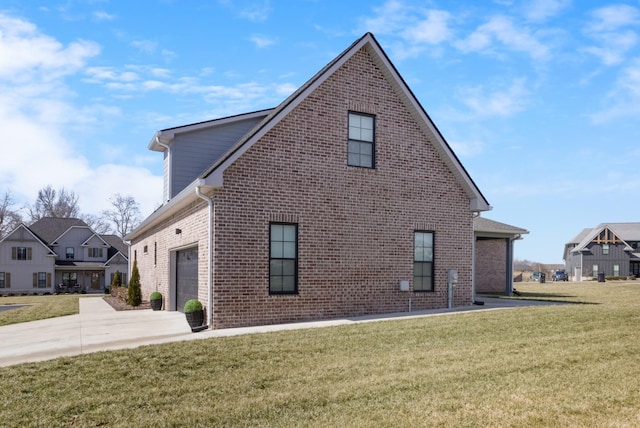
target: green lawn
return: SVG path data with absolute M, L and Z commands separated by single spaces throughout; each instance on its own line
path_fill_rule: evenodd
M 123 427 L 230 426 L 396 427 L 413 426 L 487 427 L 584 426 L 640 426 L 640 283 L 605 283 L 516 285 L 525 297 L 534 296 L 589 303 L 476 312 L 316 329 L 211 339 L 92 354 L 0 369 L 0 426 L 119 426 Z
M 60 295 L 32 296 L 4 296 L 0 297 L 0 306 L 11 305 L 27 305 L 22 308 L 0 311 L 0 326 L 68 315 L 79 314 L 79 308 L 78 299 L 82 296 L 86 295 L 74 294 L 62 294 Z

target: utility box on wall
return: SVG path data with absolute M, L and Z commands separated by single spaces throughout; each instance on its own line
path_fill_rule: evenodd
M 400 280 L 400 291 L 409 291 L 409 281 L 407 280 Z

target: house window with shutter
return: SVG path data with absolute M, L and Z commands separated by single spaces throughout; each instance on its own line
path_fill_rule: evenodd
M 103 249 L 101 248 L 90 248 L 88 249 L 89 253 L 88 256 L 92 258 L 99 258 L 103 257 Z
M 51 286 L 51 273 L 43 272 L 38 272 L 33 274 L 33 287 L 36 288 L 46 288 Z
M 10 273 L 6 272 L 0 272 L 0 288 L 10 288 Z
M 32 258 L 32 248 L 30 247 L 12 247 L 12 260 L 31 260 Z
M 374 116 L 349 112 L 348 117 L 348 165 L 358 167 L 371 168 L 375 168 L 375 159 Z

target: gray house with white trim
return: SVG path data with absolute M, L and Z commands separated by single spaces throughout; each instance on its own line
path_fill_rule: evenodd
M 601 273 L 608 277 L 640 277 L 640 223 L 603 223 L 593 228 L 586 228 L 565 244 L 563 256 L 567 273 L 576 281 L 594 279 Z
M 110 283 L 118 270 L 125 284 L 128 268 L 128 247 L 118 236 L 98 234 L 82 220 L 75 218 L 57 218 L 45 217 L 28 226 L 23 223 L 0 240 L 0 294 L 19 293 L 40 294 L 64 291 L 85 292 L 102 292 Z

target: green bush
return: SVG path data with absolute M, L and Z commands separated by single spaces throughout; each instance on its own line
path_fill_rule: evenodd
M 129 284 L 128 291 L 127 304 L 134 306 L 139 306 L 142 301 L 140 281 L 140 277 L 139 272 L 137 266 L 137 260 L 134 260 L 131 276 Z
M 156 291 L 155 291 L 151 293 L 149 299 L 150 301 L 155 300 L 160 300 L 162 299 L 162 295 L 160 292 Z
M 184 306 L 184 313 L 192 313 L 203 309 L 203 307 L 201 303 L 196 299 L 191 299 L 186 302 Z
M 116 270 L 111 285 L 113 287 L 118 287 L 122 285 L 121 282 L 121 278 L 119 270 Z

